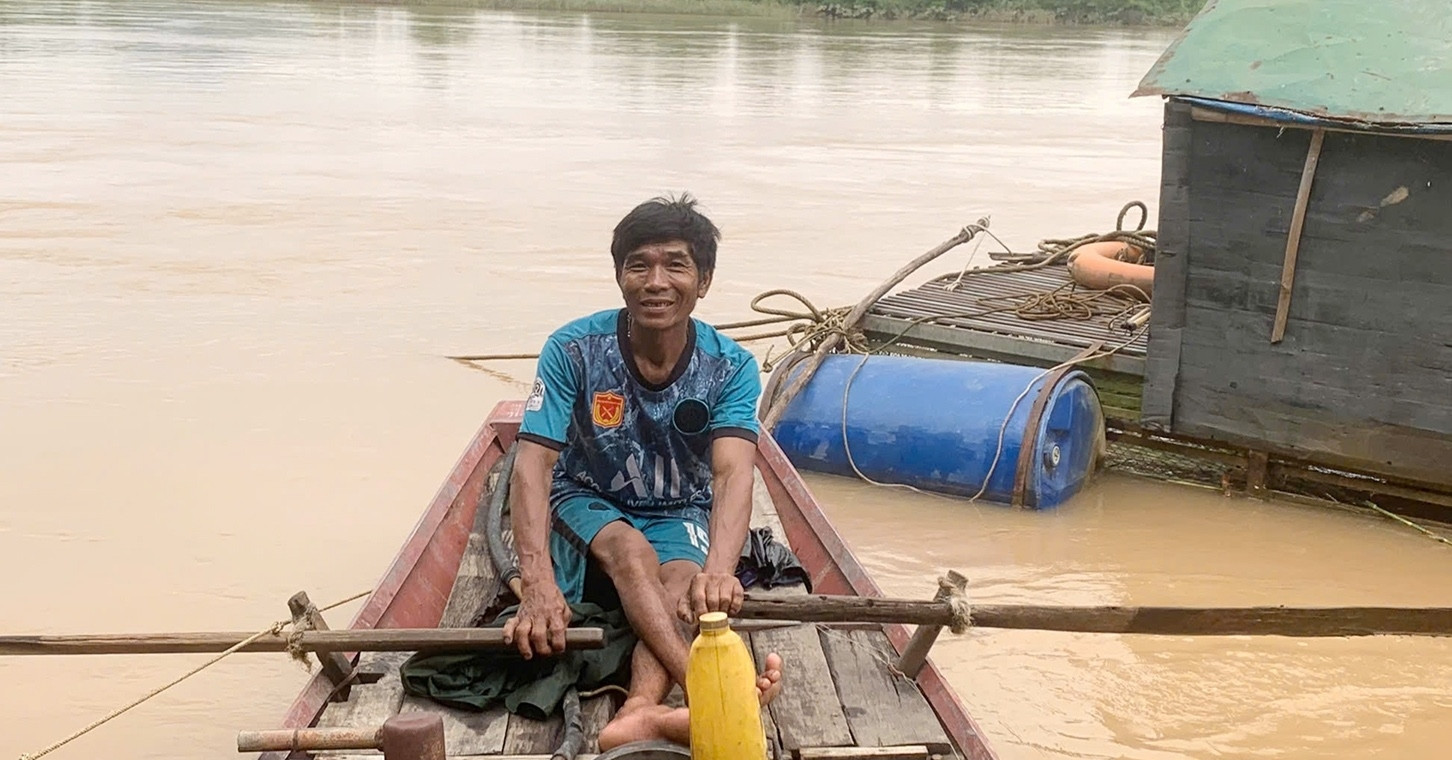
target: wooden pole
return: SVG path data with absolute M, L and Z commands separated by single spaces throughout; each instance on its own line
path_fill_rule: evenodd
M 951 623 L 951 608 L 945 602 L 876 597 L 803 595 L 760 597 L 747 593 L 737 617 L 744 620 L 773 620 L 830 623 L 894 623 L 943 626 Z
M 943 629 L 941 625 L 918 625 L 902 653 L 897 663 L 897 669 L 910 679 L 915 679 L 926 662 L 928 653 Z M 958 572 L 950 570 L 946 575 L 947 585 L 941 584 L 933 602 L 946 604 L 956 595 L 962 595 L 966 593 L 967 578 Z
M 970 626 L 984 628 L 1052 630 L 1078 632 L 1177 635 L 1274 635 L 1304 637 L 1380 635 L 1452 636 L 1452 608 L 1340 607 L 1291 608 L 1287 607 L 1194 608 L 1188 607 L 996 605 L 978 605 L 971 608 Z M 738 617 L 742 619 L 787 620 L 822 623 L 894 623 L 943 626 L 953 623 L 952 607 L 946 602 L 871 597 L 806 595 L 760 598 L 748 594 Z
M 972 239 L 977 229 L 987 225 L 987 220 L 980 220 L 977 225 L 966 227 L 957 234 L 905 265 L 861 300 L 844 319 L 842 325 L 844 330 L 853 330 L 872 306 L 891 289 L 919 268 L 950 250 Z M 777 399 L 770 399 L 761 419 L 763 428 L 769 431 L 773 429 L 791 402 L 801 391 L 810 380 L 827 355 L 844 339 L 840 332 L 829 333 L 809 357 L 807 365 L 800 374 L 792 377 Z
M 1212 608 L 1156 607 L 1070 607 L 1015 605 L 976 606 L 972 612 L 972 625 L 976 627 L 1107 633 L 1128 633 L 1199 636 L 1246 635 L 1274 635 L 1294 637 L 1340 637 L 1376 635 L 1452 636 L 1452 608 L 1400 608 L 1366 607 L 1292 608 L 1280 607 Z
M 288 606 L 292 617 L 294 629 L 300 631 L 325 631 L 330 629 L 320 612 L 304 591 L 300 591 L 288 600 Z M 314 653 L 324 673 L 334 685 L 345 684 L 353 670 L 350 660 L 339 651 Z
M 420 711 L 391 715 L 381 726 L 287 730 L 241 731 L 237 736 L 238 753 L 271 752 L 314 752 L 328 750 L 383 750 L 383 760 L 444 760 L 446 750 L 441 713 Z
M 1291 219 L 1284 259 L 1276 314 L 1270 343 L 1278 343 L 1283 339 L 1288 317 L 1299 245 L 1301 237 L 1311 189 L 1316 172 L 1325 136 L 1325 129 L 1313 130 Z
M 237 744 L 239 753 L 334 750 L 378 749 L 382 747 L 381 727 L 366 728 L 324 728 L 314 729 L 243 731 L 238 733 Z
M 253 634 L 232 632 L 188 633 L 0 636 L 0 655 L 127 654 L 211 653 L 225 651 Z M 429 629 L 366 629 L 304 632 L 296 635 L 297 645 L 302 651 L 322 652 L 465 650 L 496 650 L 510 648 L 504 643 L 502 630 L 497 628 Z M 604 646 L 604 630 L 596 628 L 576 628 L 566 630 L 566 647 L 581 649 L 598 649 Z M 265 637 L 238 651 L 245 652 L 283 652 L 289 650 L 290 638 L 286 633 Z

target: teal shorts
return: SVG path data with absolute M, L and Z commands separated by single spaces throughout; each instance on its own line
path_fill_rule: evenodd
M 605 526 L 618 520 L 624 521 L 641 532 L 655 551 L 660 564 L 683 559 L 703 567 L 709 546 L 709 512 L 696 507 L 689 507 L 668 515 L 655 514 L 644 516 L 631 513 L 598 496 L 576 495 L 566 497 L 552 509 L 551 554 L 557 582 L 567 602 L 573 604 L 588 600 L 608 604 L 597 589 L 604 576 L 590 555 L 589 545 Z

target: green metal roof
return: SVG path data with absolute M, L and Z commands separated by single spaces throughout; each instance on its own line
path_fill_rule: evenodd
M 1143 78 L 1134 95 L 1187 96 L 1286 109 L 1331 118 L 1373 123 L 1416 124 L 1452 122 L 1452 4 L 1446 0 L 1210 0 Z

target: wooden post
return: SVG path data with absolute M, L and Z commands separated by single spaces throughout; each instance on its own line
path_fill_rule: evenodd
M 380 732 L 384 760 L 446 760 L 445 747 L 445 736 L 442 714 L 437 712 L 415 711 L 393 715 L 385 721 Z
M 908 679 L 915 679 L 926 662 L 927 655 L 942 630 L 943 625 L 919 625 L 901 654 L 897 667 Z M 947 604 L 954 595 L 966 593 L 967 578 L 956 571 L 949 570 L 947 574 L 951 587 L 941 586 L 934 598 L 935 602 Z
M 1287 241 L 1276 314 L 1271 340 L 1273 344 L 1281 342 L 1284 336 L 1290 304 L 1299 245 L 1312 186 L 1324 140 L 1325 130 L 1318 128 L 1313 130 L 1294 207 Z
M 1248 492 L 1259 495 L 1265 493 L 1268 470 L 1268 452 L 1251 450 L 1248 454 L 1247 461 L 1246 486 Z
M 295 631 L 326 631 L 330 629 L 318 609 L 311 601 L 306 592 L 300 590 L 288 600 L 288 606 L 291 613 Z M 320 651 L 315 653 L 324 673 L 335 686 L 343 684 L 347 681 L 352 673 L 352 663 L 341 652 L 324 652 Z

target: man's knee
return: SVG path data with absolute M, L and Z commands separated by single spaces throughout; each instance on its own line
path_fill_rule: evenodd
M 619 585 L 624 581 L 639 582 L 658 573 L 659 562 L 656 552 L 644 535 L 638 530 L 624 522 L 615 522 L 600 531 L 590 545 L 591 552 L 607 575 Z

